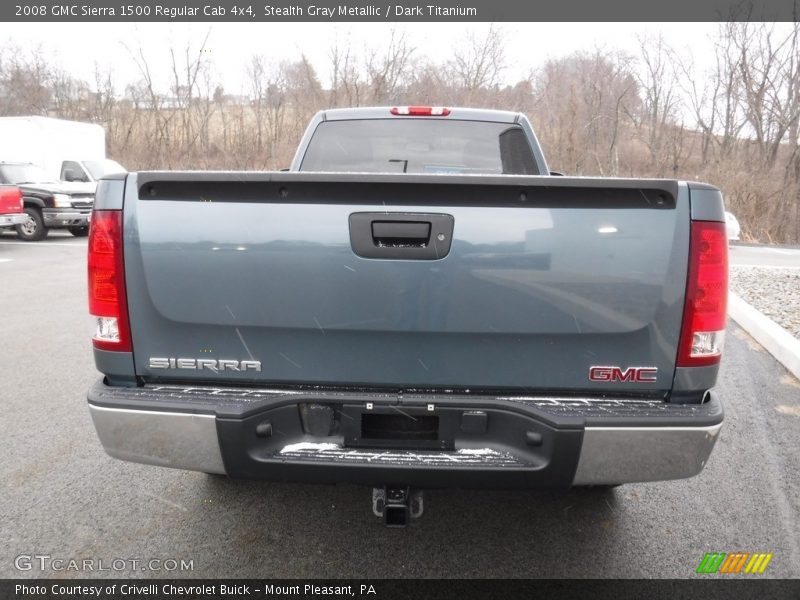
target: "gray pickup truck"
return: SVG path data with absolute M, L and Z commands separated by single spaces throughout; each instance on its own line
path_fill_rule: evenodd
M 99 183 L 89 239 L 89 305 L 97 324 L 93 354 L 103 377 L 88 391 L 89 408 L 102 444 L 112 457 L 138 462 L 271 481 L 352 482 L 373 487 L 373 511 L 399 526 L 421 510 L 420 489 L 441 487 L 556 488 L 687 478 L 702 471 L 720 431 L 724 411 L 714 391 L 725 329 L 727 292 L 727 246 L 722 194 L 710 185 L 657 179 L 577 178 L 551 175 L 529 121 L 520 113 L 433 107 L 324 110 L 311 121 L 288 172 L 141 172 L 108 177 Z

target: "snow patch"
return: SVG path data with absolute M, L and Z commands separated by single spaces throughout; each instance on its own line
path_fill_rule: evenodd
M 332 450 L 340 450 L 341 448 L 338 444 L 332 443 L 323 443 L 301 442 L 302 443 L 291 444 L 283 447 L 280 452 L 281 454 L 307 450 L 315 450 L 319 451 Z
M 487 448 L 483 448 L 481 449 L 459 449 L 457 452 L 462 455 L 483 456 L 498 455 L 499 453 L 493 449 Z

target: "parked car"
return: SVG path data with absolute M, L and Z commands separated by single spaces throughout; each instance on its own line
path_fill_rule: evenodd
M 66 228 L 74 235 L 80 237 L 88 235 L 88 229 L 94 197 L 93 184 L 83 184 L 58 182 L 51 178 L 39 167 L 29 163 L 0 162 L 0 184 L 11 184 L 19 187 L 22 193 L 25 221 L 15 226 L 19 239 L 27 241 L 36 241 L 46 238 L 51 228 Z
M 0 230 L 16 226 L 26 221 L 27 217 L 23 211 L 22 191 L 16 186 L 8 185 L 0 185 Z
M 740 239 L 740 234 L 741 232 L 740 225 L 735 215 L 728 211 L 726 211 L 725 214 L 726 233 L 729 241 L 736 241 Z
M 552 488 L 677 479 L 696 475 L 705 467 L 722 425 L 724 410 L 714 389 L 722 353 L 727 303 L 727 246 L 722 193 L 710 185 L 672 180 L 553 177 L 528 119 L 521 113 L 434 107 L 331 109 L 313 117 L 288 172 L 139 172 L 100 180 L 89 242 L 89 307 L 97 326 L 93 340 L 95 363 L 104 376 L 88 391 L 89 408 L 103 448 L 118 459 L 252 479 L 358 483 L 372 487 L 372 510 L 389 525 L 403 526 L 423 508 L 417 490 L 429 487 Z

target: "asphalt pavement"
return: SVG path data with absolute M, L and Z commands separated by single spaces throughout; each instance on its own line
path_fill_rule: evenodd
M 766 246 L 744 245 L 733 244 L 730 246 L 729 257 L 731 265 L 738 266 L 754 266 L 784 268 L 800 268 L 800 248 L 781 246 Z
M 350 485 L 332 486 L 248 482 L 117 461 L 105 455 L 93 430 L 84 392 L 98 376 L 93 366 L 85 286 L 86 241 L 55 233 L 46 242 L 22 244 L 9 235 L 0 236 L 0 329 L 2 333 L 0 471 L 0 577 L 140 576 L 145 577 L 454 577 L 692 577 L 705 552 L 770 552 L 775 554 L 764 576 L 800 578 L 800 385 L 738 326 L 731 323 L 718 390 L 727 410 L 721 437 L 704 472 L 690 480 L 622 486 L 611 491 L 581 490 L 562 492 L 435 491 L 427 493 L 425 515 L 406 529 L 385 529 L 370 512 L 370 490 Z M 63 559 L 103 561 L 107 569 L 113 560 L 191 559 L 194 570 L 181 572 L 151 570 L 86 572 L 39 570 L 39 562 L 16 558 L 35 555 Z

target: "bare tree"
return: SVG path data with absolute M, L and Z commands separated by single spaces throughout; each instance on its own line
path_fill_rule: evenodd
M 298 61 L 284 64 L 284 74 L 286 81 L 288 102 L 290 106 L 289 137 L 288 143 L 291 143 L 301 135 L 312 115 L 325 106 L 323 90 L 315 69 L 305 55 L 301 55 Z
M 40 115 L 47 115 L 51 103 L 52 91 L 49 85 L 51 81 L 51 71 L 43 55 L 41 48 L 37 48 L 26 55 L 18 46 L 6 46 L 0 54 L 0 114 L 9 115 L 21 114 Z
M 741 84 L 739 64 L 740 56 L 734 45 L 730 32 L 733 22 L 721 25 L 714 42 L 715 54 L 715 63 L 709 72 L 699 76 L 690 57 L 681 57 L 676 63 L 680 71 L 680 84 L 685 96 L 687 104 L 702 135 L 701 147 L 701 163 L 706 164 L 713 160 L 717 163 L 729 159 L 734 151 L 746 121 L 740 100 Z
M 369 52 L 366 61 L 365 68 L 370 90 L 370 102 L 375 104 L 384 103 L 397 103 L 400 90 L 400 86 L 405 81 L 411 58 L 415 49 L 407 43 L 405 36 L 392 29 L 387 46 L 383 52 L 373 51 Z
M 455 50 L 453 60 L 449 62 L 447 66 L 456 87 L 461 93 L 460 101 L 468 105 L 472 105 L 479 101 L 486 101 L 485 91 L 496 91 L 499 84 L 501 75 L 506 66 L 504 37 L 501 31 L 493 23 L 488 29 L 485 36 L 479 36 L 472 32 L 468 34 L 460 47 Z
M 357 58 L 349 39 L 342 44 L 337 38 L 329 52 L 329 56 L 331 72 L 331 87 L 328 104 L 332 107 L 345 106 L 360 106 L 363 93 L 364 85 Z
M 676 144 L 671 137 L 675 132 L 672 125 L 679 121 L 682 103 L 678 93 L 679 83 L 676 55 L 660 34 L 656 39 L 639 37 L 640 63 L 637 75 L 642 101 L 641 110 L 628 113 L 637 130 L 638 137 L 645 145 L 649 153 L 652 167 L 656 175 L 664 176 L 668 169 L 675 173 L 681 166 L 675 163 L 678 156 L 675 152 Z
M 768 169 L 775 165 L 781 144 L 793 137 L 796 144 L 800 114 L 800 26 L 795 22 L 787 34 L 777 30 L 778 24 L 740 22 L 729 24 L 729 36 L 738 52 L 738 65 L 741 82 L 741 96 L 749 128 L 757 144 L 761 163 Z
M 534 76 L 533 89 L 535 101 L 533 117 L 543 143 L 549 148 L 550 160 L 557 168 L 576 174 L 620 174 L 620 147 L 622 138 L 630 138 L 628 114 L 639 111 L 638 85 L 630 67 L 630 59 L 623 55 L 596 50 L 593 54 L 577 53 L 563 59 L 551 60 Z
M 203 40 L 198 48 L 193 48 L 191 43 L 187 43 L 183 50 L 181 58 L 179 59 L 174 48 L 169 49 L 172 79 L 173 105 L 181 110 L 177 111 L 180 121 L 180 127 L 173 134 L 178 136 L 182 140 L 180 146 L 184 154 L 193 154 L 199 136 L 193 115 L 198 94 L 199 78 L 206 68 L 207 64 L 205 51 L 211 31 L 208 30 Z

